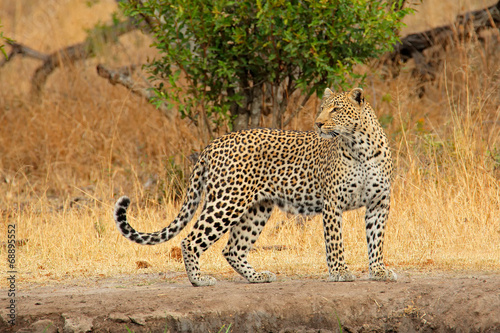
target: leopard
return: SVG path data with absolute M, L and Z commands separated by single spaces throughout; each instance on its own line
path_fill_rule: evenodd
M 369 280 L 394 281 L 398 276 L 384 265 L 383 248 L 385 230 L 390 208 L 390 198 L 393 164 L 388 139 L 362 89 L 356 88 L 346 92 L 334 92 L 327 87 L 324 92 L 314 125 L 314 129 L 310 131 L 298 131 L 264 128 L 255 128 L 232 132 L 215 139 L 202 151 L 191 173 L 181 207 L 177 215 L 170 224 L 157 232 L 147 233 L 136 231 L 127 220 L 127 211 L 131 200 L 124 195 L 115 203 L 114 216 L 117 228 L 125 238 L 142 245 L 155 245 L 168 241 L 177 235 L 194 216 L 203 197 L 202 208 L 190 232 L 181 242 L 182 255 L 188 279 L 193 286 L 213 286 L 216 282 L 215 277 L 200 274 L 199 257 L 223 235 L 229 232 L 228 241 L 222 252 L 229 265 L 250 283 L 264 283 L 276 281 L 276 275 L 268 271 L 257 272 L 247 260 L 248 255 L 270 217 L 275 206 L 288 213 L 310 216 L 321 213 L 325 244 L 328 273 L 327 281 L 338 282 L 355 281 L 355 276 L 345 263 L 342 229 L 343 212 L 364 207 L 369 270 Z

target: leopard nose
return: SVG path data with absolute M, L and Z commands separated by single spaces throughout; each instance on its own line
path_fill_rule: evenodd
M 316 127 L 317 125 L 318 129 L 322 129 L 320 128 L 325 124 L 322 122 L 316 122 Z

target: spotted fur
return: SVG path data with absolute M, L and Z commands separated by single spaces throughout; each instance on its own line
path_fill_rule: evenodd
M 126 197 L 120 198 L 115 207 L 115 222 L 123 236 L 139 244 L 154 245 L 167 241 L 179 233 L 192 218 L 204 192 L 205 198 L 202 210 L 190 233 L 182 242 L 182 251 L 188 278 L 194 286 L 215 285 L 215 278 L 200 275 L 199 260 L 202 253 L 229 230 L 230 236 L 223 254 L 230 265 L 251 283 L 272 282 L 277 278 L 271 272 L 258 272 L 247 262 L 247 255 L 260 234 L 275 205 L 288 212 L 309 215 L 322 213 L 326 248 L 326 256 L 330 281 L 354 281 L 354 276 L 345 265 L 342 235 L 342 212 L 366 206 L 365 222 L 370 274 L 370 278 L 376 280 L 395 280 L 397 276 L 383 265 L 383 243 L 385 226 L 389 211 L 392 161 L 386 137 L 371 107 L 365 100 L 362 89 L 357 88 L 347 93 L 333 93 L 330 89 L 326 89 L 321 105 L 321 111 L 316 121 L 316 132 L 285 131 L 274 129 L 253 129 L 230 133 L 215 140 L 201 153 L 190 178 L 189 187 L 180 212 L 171 224 L 159 231 L 152 233 L 137 232 L 127 223 L 126 211 L 131 201 Z

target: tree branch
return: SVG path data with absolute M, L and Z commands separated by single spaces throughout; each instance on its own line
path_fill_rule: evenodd
M 44 62 L 41 66 L 37 68 L 32 78 L 32 86 L 31 93 L 33 98 L 40 99 L 43 88 L 48 77 L 56 68 L 61 66 L 75 63 L 77 61 L 89 58 L 95 56 L 99 45 L 117 41 L 118 37 L 137 28 L 133 19 L 129 20 L 110 26 L 94 29 L 84 42 L 64 48 L 44 57 Z
M 119 84 L 130 90 L 133 93 L 141 97 L 146 99 L 148 102 L 155 97 L 155 94 L 148 88 L 152 87 L 142 87 L 138 84 L 132 79 L 131 75 L 137 67 L 133 65 L 119 68 L 120 69 L 115 70 L 108 68 L 101 64 L 97 65 L 97 74 L 102 77 L 108 80 L 113 85 Z M 165 104 L 161 104 L 158 108 L 170 121 L 173 120 L 174 116 L 172 110 L 168 109 Z

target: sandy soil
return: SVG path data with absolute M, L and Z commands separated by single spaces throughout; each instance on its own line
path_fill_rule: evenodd
M 282 277 L 272 284 L 252 285 L 239 279 L 220 281 L 215 287 L 193 288 L 182 275 L 170 276 L 149 274 L 108 279 L 77 281 L 63 285 L 35 286 L 21 290 L 17 298 L 17 325 L 11 328 L 6 322 L 8 311 L 3 305 L 1 311 L 0 332 L 166 332 L 225 332 L 229 324 L 231 332 L 338 332 L 340 324 L 344 332 L 500 332 L 500 273 L 437 274 L 399 273 L 400 277 L 397 282 L 371 282 L 365 276 L 352 283 L 329 283 L 321 279 L 298 280 Z M 2 292 L 1 304 L 7 304 L 6 292 Z

